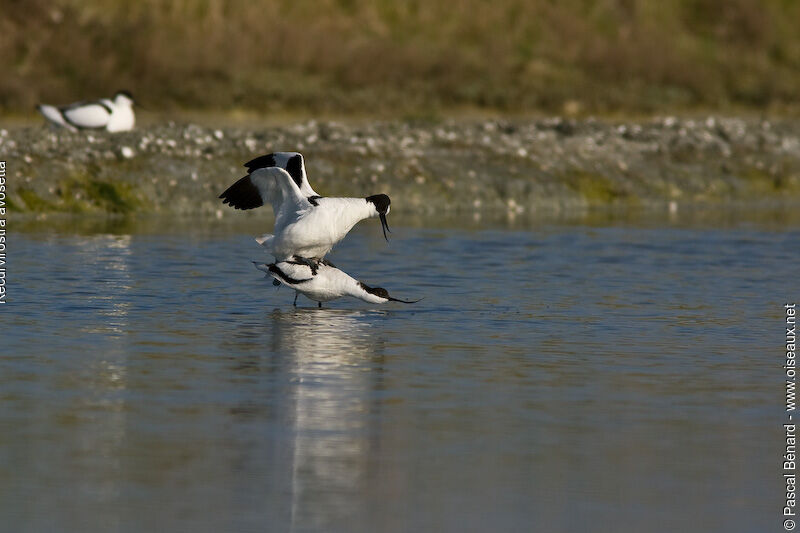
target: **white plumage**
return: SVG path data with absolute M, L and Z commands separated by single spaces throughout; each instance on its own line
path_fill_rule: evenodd
M 118 91 L 112 99 L 102 99 L 95 101 L 75 103 L 67 106 L 59 107 L 43 104 L 36 107 L 40 112 L 52 125 L 75 131 L 82 129 L 105 129 L 110 132 L 115 132 L 131 130 L 136 122 L 133 108 L 134 100 L 128 91 Z
M 322 302 L 326 302 L 345 296 L 353 297 L 371 303 L 385 303 L 389 301 L 395 301 L 405 303 L 414 303 L 420 300 L 412 301 L 402 300 L 391 297 L 386 289 L 378 287 L 370 287 L 350 276 L 327 261 L 323 260 L 314 269 L 305 263 L 294 261 L 283 261 L 271 264 L 253 262 L 255 266 L 280 283 L 286 285 L 310 299 L 319 302 L 320 308 Z
M 318 261 L 324 257 L 336 243 L 343 239 L 356 223 L 366 218 L 380 217 L 385 237 L 387 228 L 386 215 L 390 209 L 390 199 L 385 193 L 364 198 L 327 198 L 318 196 L 308 182 L 302 155 L 295 152 L 279 152 L 262 156 L 246 163 L 249 174 L 230 186 L 220 197 L 226 203 L 237 209 L 252 209 L 268 203 L 272 205 L 275 216 L 274 234 L 266 234 L 256 239 L 278 262 L 296 257 Z

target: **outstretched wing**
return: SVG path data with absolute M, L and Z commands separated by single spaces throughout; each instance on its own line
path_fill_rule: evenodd
M 272 205 L 276 218 L 276 226 L 282 225 L 287 219 L 296 217 L 298 213 L 307 209 L 312 205 L 300 192 L 298 187 L 287 171 L 277 167 L 273 166 L 265 168 L 258 168 L 232 185 L 219 196 L 224 204 L 228 204 L 235 208 L 244 210 L 256 208 L 268 203 Z
M 250 173 L 260 168 L 277 167 L 284 169 L 289 174 L 301 193 L 305 197 L 312 197 L 319 196 L 311 187 L 308 181 L 302 154 L 295 152 L 276 152 L 258 157 L 246 163 L 245 166 Z
M 102 101 L 96 102 L 74 104 L 60 109 L 61 114 L 65 121 L 74 127 L 81 129 L 100 128 L 106 127 L 113 111 L 111 107 Z

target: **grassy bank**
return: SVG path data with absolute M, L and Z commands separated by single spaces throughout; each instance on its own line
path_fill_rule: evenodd
M 117 0 L 0 0 L 0 62 L 5 66 L 0 82 L 0 112 L 29 111 L 38 101 L 62 103 L 128 88 L 153 109 L 196 108 L 391 113 L 426 114 L 457 107 L 548 112 L 650 112 L 655 110 L 705 108 L 795 111 L 800 83 L 800 3 L 786 0 L 612 0 L 595 2 L 528 0 L 409 2 L 350 0 L 255 0 L 248 2 L 213 0 L 142 0 L 134 3 Z

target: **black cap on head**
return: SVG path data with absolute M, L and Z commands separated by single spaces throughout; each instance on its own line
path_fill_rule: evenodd
M 391 202 L 389 196 L 385 194 L 379 194 L 366 197 L 366 201 L 375 205 L 376 209 L 379 214 L 386 214 L 389 208 Z
M 404 300 L 391 297 L 386 289 L 379 287 L 372 288 L 363 283 L 359 281 L 358 283 L 360 287 L 370 294 L 392 301 L 404 303 L 409 304 L 416 303 L 421 300 Z
M 375 287 L 377 288 L 372 288 L 369 292 L 379 297 L 389 299 L 390 297 L 388 292 L 386 289 L 379 287 Z
M 379 194 L 366 197 L 366 201 L 369 203 L 373 203 L 379 215 L 385 239 L 388 241 L 386 233 L 388 231 L 390 232 L 386 218 L 386 213 L 388 212 L 391 201 L 388 195 L 384 194 Z
M 115 93 L 114 97 L 120 96 L 124 96 L 128 98 L 132 101 L 134 101 L 134 99 L 132 95 L 129 91 L 125 90 L 120 90 Z
M 359 286 L 367 292 L 373 295 L 383 298 L 388 299 L 390 298 L 387 290 L 383 288 L 379 287 L 373 288 L 367 285 L 362 282 L 358 282 Z

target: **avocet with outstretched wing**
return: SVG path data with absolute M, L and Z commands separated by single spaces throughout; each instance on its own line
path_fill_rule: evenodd
M 309 185 L 302 154 L 294 152 L 278 152 L 259 157 L 245 164 L 249 174 L 236 182 L 220 195 L 223 202 L 237 209 L 253 209 L 268 203 L 272 205 L 275 216 L 274 233 L 261 236 L 256 240 L 279 261 L 295 258 L 300 258 L 316 263 L 321 259 L 361 220 L 374 217 L 380 218 L 385 238 L 388 227 L 386 217 L 390 209 L 390 199 L 385 193 L 361 198 L 329 198 L 318 195 Z

